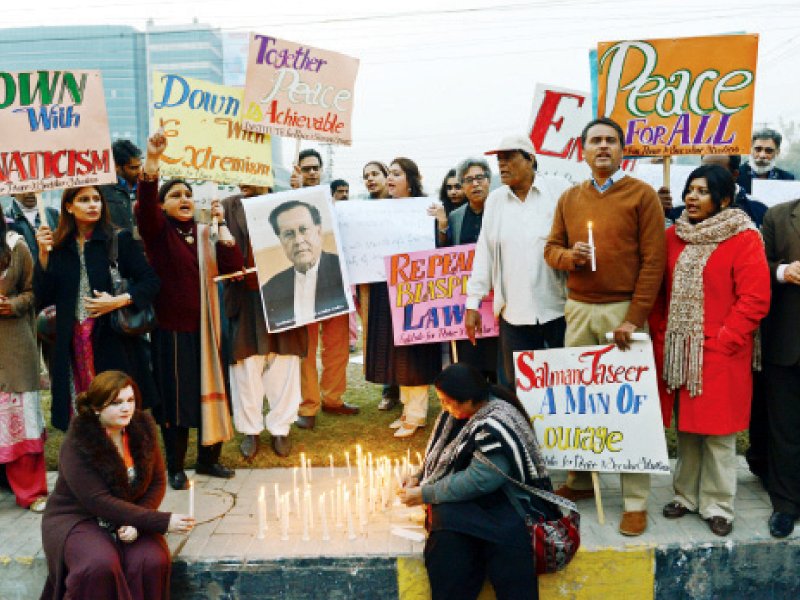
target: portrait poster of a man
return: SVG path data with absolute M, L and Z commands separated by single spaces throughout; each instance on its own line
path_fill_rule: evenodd
M 243 204 L 250 233 L 268 330 L 278 332 L 353 311 L 352 298 L 344 262 L 340 260 L 341 249 L 336 218 L 326 186 L 317 186 L 244 199 Z

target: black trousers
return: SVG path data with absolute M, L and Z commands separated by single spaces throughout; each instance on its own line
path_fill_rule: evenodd
M 432 600 L 471 600 L 477 598 L 487 576 L 494 589 L 497 600 L 538 600 L 538 584 L 533 561 L 532 550 L 493 543 L 471 536 L 451 531 L 432 531 L 425 543 L 424 559 L 430 583 Z
M 766 384 L 769 420 L 768 490 L 774 510 L 781 512 L 800 516 L 800 441 L 798 433 L 800 429 L 800 366 L 782 366 L 767 364 L 764 368 L 764 380 Z
M 168 474 L 174 474 L 184 469 L 185 456 L 188 448 L 189 428 L 171 425 L 167 426 L 162 425 L 161 429 L 165 450 Z M 197 456 L 197 463 L 209 466 L 219 462 L 222 446 L 221 442 L 208 446 L 204 446 L 200 443 L 202 431 L 198 427 Z
M 753 382 L 751 412 L 749 427 L 749 446 L 745 455 L 751 473 L 757 476 L 767 485 L 768 469 L 769 423 L 767 404 L 767 383 L 765 379 L 765 372 L 753 372 Z
M 499 348 L 503 367 L 499 383 L 513 389 L 515 388 L 515 373 L 513 359 L 513 353 L 522 351 L 546 349 L 563 347 L 566 327 L 566 319 L 562 317 L 543 323 L 532 325 L 513 325 L 505 321 L 501 315 L 499 331 Z

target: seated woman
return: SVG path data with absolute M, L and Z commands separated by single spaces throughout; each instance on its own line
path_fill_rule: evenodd
M 107 371 L 96 376 L 85 393 L 78 395 L 77 414 L 71 423 L 60 450 L 58 479 L 46 507 L 42 521 L 42 542 L 48 565 L 48 576 L 41 598 L 158 600 L 169 597 L 170 554 L 162 535 L 165 531 L 188 534 L 195 522 L 191 516 L 157 511 L 165 492 L 164 466 L 158 443 L 156 427 L 151 417 L 139 410 L 141 399 L 137 386 L 129 376 L 119 371 Z
M 675 498 L 663 508 L 664 517 L 671 519 L 698 512 L 715 535 L 724 536 L 732 532 L 736 486 L 736 433 L 748 428 L 751 404 L 752 382 L 753 334 L 768 311 L 770 299 L 770 277 L 763 244 L 756 228 L 746 213 L 732 206 L 736 186 L 729 172 L 720 166 L 700 166 L 689 175 L 683 194 L 685 209 L 679 219 L 666 232 L 667 263 L 662 296 L 657 301 L 650 319 L 657 363 L 666 384 L 662 391 L 662 410 L 667 427 L 675 404 L 677 425 L 677 461 L 674 477 Z
M 498 599 L 537 599 L 538 590 L 530 537 L 520 511 L 546 519 L 561 518 L 557 508 L 521 490 L 475 455 L 480 453 L 502 472 L 519 482 L 548 491 L 552 488 L 530 421 L 519 400 L 505 388 L 490 385 L 482 374 L 472 366 L 458 363 L 443 370 L 434 382 L 443 410 L 434 427 L 421 473 L 407 478 L 400 492 L 401 501 L 410 506 L 424 503 L 428 505 L 427 528 L 429 533 L 424 552 L 433 600 L 477 598 L 487 574 Z

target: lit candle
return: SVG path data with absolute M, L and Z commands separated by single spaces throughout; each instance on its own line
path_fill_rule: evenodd
M 293 495 L 295 512 L 298 517 L 301 515 L 300 506 L 300 497 L 299 490 L 296 486 L 293 491 Z
M 304 494 L 303 511 L 303 529 L 302 540 L 306 541 L 310 540 L 310 526 L 311 528 L 310 519 L 311 508 L 310 493 L 307 489 Z
M 363 534 L 366 528 L 367 520 L 367 510 L 365 494 L 365 487 L 363 481 L 358 484 L 360 491 L 360 498 L 361 502 L 358 506 L 359 514 L 359 518 L 361 525 L 361 530 Z
M 276 515 L 276 520 L 279 520 L 281 517 L 280 503 L 280 499 L 279 484 L 275 482 L 274 486 Z
M 295 467 L 293 469 L 293 487 L 296 488 L 297 486 L 297 477 L 298 469 L 299 468 Z
M 282 496 L 281 525 L 282 534 L 281 535 L 281 540 L 286 541 L 289 539 L 289 520 L 290 496 L 288 492 Z
M 350 503 L 350 495 L 346 485 L 344 487 L 344 497 L 346 517 L 347 522 L 348 538 L 349 540 L 353 540 L 357 537 L 354 530 L 353 518 Z
M 593 236 L 592 221 L 587 221 L 588 237 L 588 242 L 591 247 L 591 269 L 593 272 L 596 271 L 596 260 L 594 240 Z
M 194 481 L 189 479 L 189 516 L 194 518 L 195 514 L 195 498 Z
M 346 465 L 348 473 L 348 477 L 352 477 L 352 472 L 350 460 L 349 451 L 345 452 Z
M 336 499 L 337 503 L 336 512 L 336 526 L 340 528 L 343 524 L 343 505 L 344 507 L 342 484 L 341 480 L 337 480 Z
M 308 482 L 308 477 L 306 457 L 305 453 L 301 451 L 300 458 L 300 467 L 302 475 L 304 487 Z
M 319 508 L 320 518 L 322 530 L 322 541 L 330 541 L 330 536 L 328 526 L 326 508 L 326 495 L 324 492 L 319 498 L 318 505 L 319 503 Z
M 335 523 L 336 517 L 336 495 L 333 489 L 330 492 L 330 512 L 331 518 Z
M 264 539 L 267 527 L 266 518 L 267 517 L 266 510 L 266 504 L 265 489 L 263 485 L 260 488 L 258 499 L 258 533 L 257 535 L 258 539 Z
M 313 475 L 311 470 L 312 466 L 312 461 L 309 459 L 306 460 L 306 464 L 307 480 L 308 482 L 313 481 Z
M 417 450 L 416 455 L 420 470 L 423 468 L 423 458 L 420 452 L 418 451 Z
M 335 477 L 334 464 L 334 460 L 332 452 L 330 455 L 329 453 L 329 458 L 330 474 L 332 479 L 336 478 Z

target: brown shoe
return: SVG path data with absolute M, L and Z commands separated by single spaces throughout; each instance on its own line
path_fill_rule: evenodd
M 715 535 L 723 537 L 729 535 L 733 528 L 733 522 L 726 519 L 720 516 L 715 516 L 705 519 L 710 529 Z
M 619 532 L 624 535 L 629 536 L 639 536 L 645 531 L 647 524 L 647 510 L 642 511 L 627 511 L 623 512 L 621 521 L 619 527 Z
M 348 404 L 343 402 L 341 405 L 331 406 L 322 405 L 322 411 L 326 413 L 332 414 L 345 415 L 354 415 L 360 413 L 360 408 L 357 406 Z
M 697 512 L 691 510 L 680 503 L 676 501 L 672 501 L 664 506 L 662 512 L 664 517 L 668 519 L 675 519 L 680 518 L 688 514 Z
M 577 502 L 579 500 L 589 499 L 594 497 L 594 492 L 592 489 L 586 490 L 576 490 L 564 484 L 554 492 L 558 495 L 573 502 Z

